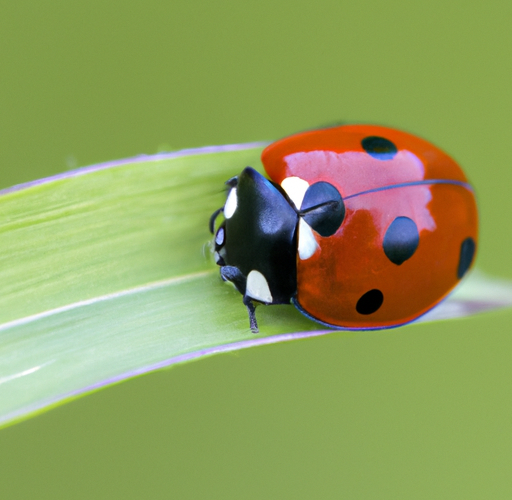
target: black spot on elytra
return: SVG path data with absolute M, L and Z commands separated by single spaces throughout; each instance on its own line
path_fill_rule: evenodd
M 321 181 L 310 185 L 306 192 L 301 205 L 299 213 L 312 228 L 322 236 L 327 237 L 333 235 L 338 229 L 342 223 L 345 215 L 345 206 L 339 191 L 332 184 Z
M 397 265 L 400 265 L 411 257 L 415 252 L 419 243 L 419 233 L 415 222 L 410 218 L 401 216 L 394 219 L 386 231 L 383 241 L 383 250 L 390 261 Z
M 383 302 L 384 297 L 381 291 L 377 289 L 372 289 L 361 296 L 357 303 L 356 307 L 356 311 L 360 314 L 364 315 L 368 315 L 373 313 L 377 311 L 381 306 Z
M 471 266 L 474 257 L 476 246 L 475 241 L 471 237 L 467 237 L 462 243 L 460 248 L 459 265 L 458 263 L 457 275 L 458 279 L 461 279 Z
M 379 160 L 388 160 L 393 159 L 397 152 L 397 147 L 390 141 L 382 137 L 374 136 L 370 136 L 365 138 L 361 141 L 361 145 L 366 152 L 373 157 Z

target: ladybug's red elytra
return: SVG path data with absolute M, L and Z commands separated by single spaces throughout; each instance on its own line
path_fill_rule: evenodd
M 232 282 L 241 294 L 248 311 L 252 332 L 258 332 L 254 304 L 293 304 L 306 316 L 324 325 L 339 329 L 379 329 L 399 326 L 415 320 L 436 305 L 455 287 L 471 266 L 475 256 L 478 228 L 478 218 L 474 192 L 462 170 L 448 155 L 430 143 L 413 135 L 386 127 L 367 125 L 345 125 L 295 134 L 269 145 L 262 153 L 262 161 L 270 181 L 249 166 L 226 183 L 229 189 L 225 205 L 211 216 L 210 227 L 213 234 L 216 217 L 223 211 L 224 219 L 215 233 L 214 255 L 223 279 Z

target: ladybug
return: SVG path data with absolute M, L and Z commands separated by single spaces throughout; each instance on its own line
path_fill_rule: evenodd
M 269 180 L 249 166 L 240 175 L 227 181 L 228 192 L 225 205 L 214 213 L 210 220 L 210 231 L 214 233 L 216 219 L 222 211 L 224 218 L 214 236 L 214 256 L 223 280 L 231 282 L 242 295 L 249 314 L 251 330 L 256 333 L 255 304 L 294 304 L 301 313 L 323 325 L 338 329 L 370 330 L 396 327 L 415 320 L 440 302 L 461 280 L 473 263 L 477 243 L 478 218 L 474 192 L 464 173 L 455 161 L 431 143 L 408 133 L 386 127 L 369 125 L 346 125 L 304 132 L 276 141 L 263 151 L 261 159 Z

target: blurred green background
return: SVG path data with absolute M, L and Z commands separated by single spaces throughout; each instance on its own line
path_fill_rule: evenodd
M 187 0 L 103 1 L 2 1 L 0 21 L 0 186 L 4 187 L 92 163 L 166 149 L 273 139 L 301 130 L 340 121 L 390 125 L 421 135 L 445 149 L 464 166 L 479 195 L 482 230 L 478 263 L 482 270 L 512 279 L 511 248 L 512 175 L 509 140 L 512 97 L 512 4 L 496 0 L 486 2 L 378 0 L 297 2 L 272 0 L 199 2 Z M 5 499 L 138 499 L 142 498 L 217 499 L 507 499 L 512 498 L 512 358 L 511 312 L 501 312 L 464 320 L 406 327 L 382 333 L 334 334 L 328 337 L 254 349 L 211 358 L 133 380 L 67 404 L 35 418 L 0 431 L 0 492 Z

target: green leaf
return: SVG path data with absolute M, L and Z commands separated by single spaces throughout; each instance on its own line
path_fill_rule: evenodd
M 208 217 L 226 201 L 222 183 L 249 165 L 262 170 L 259 158 L 263 143 L 206 148 L 147 156 L 90 167 L 8 189 L 0 192 L 0 259 L 0 426 L 34 414 L 73 397 L 146 372 L 203 356 L 251 346 L 331 333 L 308 320 L 290 306 L 259 307 L 258 312 L 260 335 L 251 334 L 245 308 L 238 293 L 221 281 L 209 250 Z M 512 304 L 512 285 L 474 274 L 449 300 L 429 314 L 431 319 L 460 316 Z

